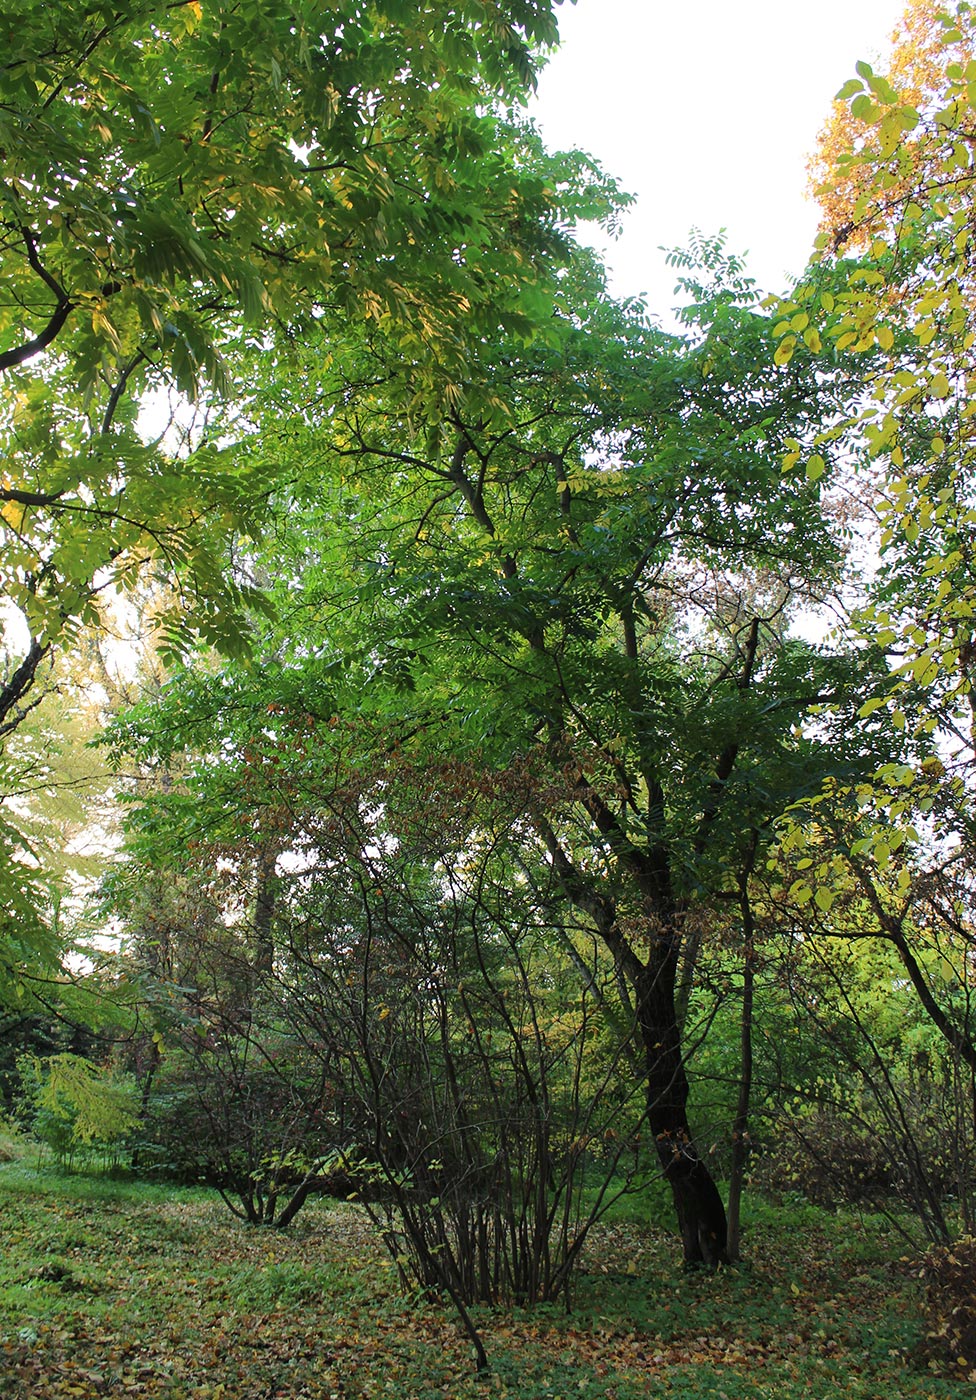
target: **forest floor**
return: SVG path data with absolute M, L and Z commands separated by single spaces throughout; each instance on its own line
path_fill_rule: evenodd
M 22 1162 L 0 1166 L 0 1396 L 8 1400 L 370 1400 L 391 1396 L 404 1400 L 642 1400 L 662 1396 L 701 1400 L 941 1400 L 972 1395 L 976 1371 L 960 1368 L 958 1379 L 937 1375 L 924 1360 L 922 1302 L 916 1263 L 878 1217 L 838 1216 L 803 1205 L 754 1207 L 746 1239 L 747 1265 L 712 1276 L 681 1274 L 674 1238 L 634 1221 L 605 1222 L 590 1238 L 571 1313 L 562 1306 L 475 1313 L 490 1358 L 490 1372 L 474 1375 L 471 1349 L 450 1309 L 404 1296 L 361 1211 L 355 1205 L 315 1202 L 283 1233 L 245 1228 L 213 1195 L 33 1169 Z

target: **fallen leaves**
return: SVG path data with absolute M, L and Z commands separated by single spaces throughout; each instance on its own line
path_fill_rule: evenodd
M 0 1395 L 6 1400 L 414 1400 L 641 1400 L 661 1396 L 836 1400 L 894 1394 L 912 1400 L 968 1395 L 964 1382 L 937 1381 L 909 1370 L 900 1346 L 864 1340 L 917 1284 L 911 1270 L 853 1263 L 839 1270 L 828 1238 L 809 1240 L 801 1262 L 790 1230 L 757 1241 L 755 1272 L 686 1276 L 674 1273 L 671 1241 L 634 1225 L 609 1224 L 592 1235 L 572 1314 L 557 1306 L 477 1316 L 493 1367 L 488 1377 L 474 1377 L 470 1350 L 449 1308 L 399 1295 L 367 1219 L 355 1206 L 315 1203 L 287 1234 L 249 1229 L 232 1222 L 217 1203 L 200 1193 L 154 1194 L 126 1186 L 113 1199 L 69 1202 L 59 1198 L 57 1181 L 38 1179 L 36 1193 L 5 1192 L 0 1170 L 0 1201 L 7 1249 L 0 1265 Z M 75 1178 L 73 1195 L 86 1188 Z

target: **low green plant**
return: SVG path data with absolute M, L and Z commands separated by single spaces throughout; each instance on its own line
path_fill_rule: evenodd
M 23 1057 L 20 1067 L 24 1096 L 32 1112 L 32 1130 L 35 1137 L 52 1151 L 59 1164 L 69 1168 L 80 1158 L 87 1163 L 98 1162 L 102 1165 L 118 1165 L 126 1142 L 138 1123 L 138 1097 L 134 1081 L 111 1068 L 101 1067 L 79 1055 L 65 1053 L 45 1058 Z
M 357 1291 L 357 1280 L 345 1270 L 333 1263 L 306 1264 L 292 1259 L 278 1264 L 245 1266 L 229 1280 L 228 1291 L 236 1306 L 249 1310 L 264 1311 L 278 1307 L 289 1307 L 321 1302 L 327 1298 L 347 1297 Z

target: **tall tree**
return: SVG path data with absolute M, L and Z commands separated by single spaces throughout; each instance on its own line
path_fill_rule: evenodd
M 269 567 L 288 629 L 270 636 L 275 670 L 262 673 L 260 695 L 280 684 L 286 713 L 297 695 L 310 731 L 290 757 L 273 738 L 278 720 L 258 719 L 271 762 L 288 770 L 308 744 L 329 746 L 334 726 L 358 715 L 364 747 L 393 745 L 404 763 L 437 763 L 451 756 L 500 774 L 527 764 L 536 777 L 524 827 L 567 904 L 598 934 L 615 966 L 621 1005 L 637 1027 L 649 1122 L 662 1171 L 672 1186 L 688 1264 L 714 1265 L 726 1250 L 723 1203 L 692 1133 L 677 986 L 694 975 L 696 909 L 717 891 L 730 894 L 784 805 L 808 788 L 826 760 L 795 728 L 808 703 L 835 693 L 849 673 L 787 637 L 787 619 L 797 600 L 831 587 L 843 554 L 814 481 L 781 481 L 780 457 L 835 414 L 835 382 L 805 361 L 770 375 L 768 320 L 751 306 L 751 285 L 718 243 L 703 243 L 684 268 L 694 302 L 685 337 L 665 337 L 635 309 L 610 303 L 593 266 L 581 256 L 563 277 L 551 326 L 530 345 L 485 337 L 477 363 L 451 409 L 419 429 L 404 415 L 395 366 L 380 336 L 367 334 L 345 354 L 341 379 L 310 361 L 305 376 L 274 384 L 253 410 L 265 425 L 252 446 L 302 463 Z M 220 821 L 235 823 L 234 769 L 245 749 L 220 743 L 230 765 L 201 764 L 200 783 L 225 805 Z M 208 690 L 226 725 L 240 712 L 225 679 Z M 183 820 L 206 822 L 218 809 L 194 793 L 183 803 Z
M 556 39 L 553 0 L 429 0 L 245 5 L 127 0 L 109 9 L 93 0 L 54 6 L 32 1 L 0 12 L 5 51 L 0 70 L 0 268 L 7 293 L 0 308 L 0 592 L 3 596 L 0 739 L 22 723 L 53 651 L 73 645 L 83 627 L 104 627 L 115 591 L 130 591 L 147 569 L 163 586 L 162 646 L 172 654 L 199 640 L 229 653 L 246 647 L 250 608 L 262 606 L 248 547 L 266 528 L 281 461 L 240 449 L 241 411 L 249 391 L 252 356 L 274 344 L 285 374 L 292 349 L 329 324 L 328 340 L 362 321 L 381 326 L 410 370 L 410 397 L 428 408 L 450 400 L 473 343 L 502 324 L 526 339 L 546 320 L 574 206 L 592 180 L 582 156 L 543 168 L 538 148 L 509 117 L 533 83 L 535 51 Z M 12 871 L 18 872 L 14 776 L 0 787 Z

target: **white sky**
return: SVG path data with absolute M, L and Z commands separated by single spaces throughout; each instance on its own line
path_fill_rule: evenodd
M 725 227 L 730 251 L 748 254 L 747 268 L 765 291 L 781 291 L 805 266 L 816 229 L 815 208 L 805 199 L 806 163 L 834 96 L 862 57 L 879 68 L 905 4 L 900 0 L 696 0 L 663 4 L 648 0 L 564 0 L 559 12 L 563 44 L 543 73 L 532 111 L 551 149 L 578 146 L 592 154 L 639 200 L 626 217 L 624 233 L 607 251 L 617 295 L 648 294 L 649 309 L 665 318 L 673 303 L 674 274 L 657 248 L 684 245 L 693 226 L 710 235 Z

